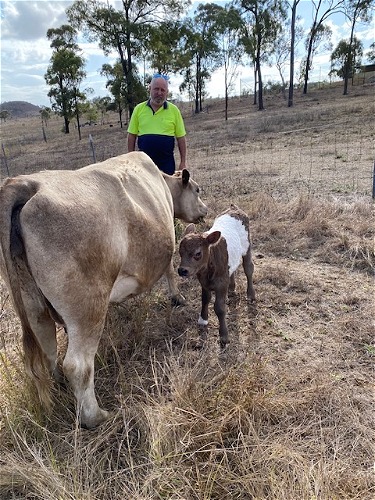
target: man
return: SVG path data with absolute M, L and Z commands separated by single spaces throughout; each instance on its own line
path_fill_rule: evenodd
M 138 137 L 138 149 L 148 154 L 158 167 L 167 174 L 172 175 L 175 171 L 174 147 L 176 137 L 180 155 L 180 159 L 179 170 L 186 168 L 186 133 L 183 119 L 179 110 L 173 103 L 167 102 L 168 90 L 168 77 L 160 74 L 155 74 L 151 80 L 150 89 L 150 98 L 146 101 L 141 103 L 136 106 L 132 114 L 128 128 L 128 152 L 134 151 L 136 146 L 137 139 Z

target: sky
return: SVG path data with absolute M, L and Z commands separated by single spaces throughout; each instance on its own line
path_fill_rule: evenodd
M 47 93 L 49 88 L 46 84 L 44 78 L 52 53 L 46 34 L 49 28 L 56 28 L 68 22 L 64 11 L 74 2 L 69 0 L 0 0 L 1 27 L 0 94 L 0 102 L 15 101 L 26 101 L 39 106 L 51 106 Z M 100 76 L 100 69 L 104 63 L 114 64 L 118 54 L 114 53 L 106 57 L 96 43 L 88 42 L 79 36 L 78 42 L 86 62 L 87 77 L 82 86 L 94 88 L 94 93 L 91 97 L 105 96 L 109 94 L 105 87 L 106 79 Z M 310 81 L 327 80 L 330 67 L 330 50 L 317 54 L 314 58 Z M 341 14 L 327 20 L 332 30 L 332 43 L 334 48 L 341 39 L 349 37 L 349 26 Z M 252 90 L 253 68 L 248 64 L 240 69 L 231 95 L 239 95 L 240 91 L 246 89 Z M 210 97 L 224 97 L 223 74 L 217 71 L 206 86 Z M 312 24 L 312 0 L 302 0 L 298 7 L 297 14 L 302 17 L 302 26 L 307 31 Z M 366 52 L 370 44 L 374 42 L 374 20 L 369 26 L 358 25 L 356 36 L 362 40 Z M 279 74 L 275 67 L 262 66 L 263 81 L 280 82 Z M 181 81 L 180 77 L 171 75 L 170 88 L 174 97 L 179 97 L 178 87 Z M 301 43 L 297 48 L 296 67 L 300 66 L 298 62 L 304 51 Z M 195 10 L 199 4 L 209 2 L 192 2 L 191 13 Z M 288 80 L 288 68 L 284 76 Z M 216 1 L 221 6 L 226 2 Z M 180 97 L 186 100 L 186 95 Z M 365 56 L 362 62 L 366 62 Z

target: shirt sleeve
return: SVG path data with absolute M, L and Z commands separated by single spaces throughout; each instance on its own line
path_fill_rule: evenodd
M 180 111 L 176 106 L 176 125 L 175 136 L 178 138 L 182 137 L 186 135 L 186 132 L 183 119 Z
M 139 135 L 139 117 L 138 113 L 139 109 L 138 106 L 136 106 L 133 111 L 128 127 L 127 132 L 135 135 Z

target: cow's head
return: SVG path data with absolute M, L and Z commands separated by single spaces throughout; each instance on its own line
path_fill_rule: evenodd
M 181 262 L 178 270 L 178 274 L 183 277 L 192 277 L 207 266 L 209 257 L 209 246 L 217 243 L 221 236 L 221 231 L 214 231 L 211 233 L 196 233 L 194 224 L 190 224 L 185 231 L 179 246 L 179 251 Z
M 190 177 L 190 172 L 186 169 L 176 172 L 173 176 L 163 175 L 171 192 L 173 200 L 174 210 L 174 216 L 185 222 L 196 222 L 202 219 L 207 215 L 208 209 L 201 199 L 200 197 L 198 184 Z

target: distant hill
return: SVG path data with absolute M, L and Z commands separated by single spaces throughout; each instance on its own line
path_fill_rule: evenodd
M 0 111 L 7 110 L 13 118 L 22 118 L 30 116 L 39 116 L 40 107 L 24 101 L 11 101 L 5 102 L 0 104 Z

